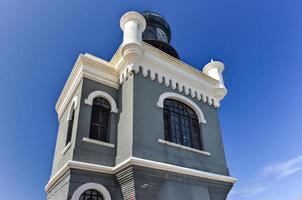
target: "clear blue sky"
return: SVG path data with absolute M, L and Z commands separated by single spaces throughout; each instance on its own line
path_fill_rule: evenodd
M 90 53 L 104 59 L 109 60 L 122 41 L 122 32 L 119 26 L 119 20 L 122 14 L 130 10 L 142 11 L 148 9 L 155 11 L 163 15 L 170 24 L 172 31 L 172 44 L 178 51 L 182 60 L 200 69 L 205 64 L 212 58 L 223 61 L 226 66 L 224 75 L 229 94 L 223 101 L 220 111 L 220 118 L 227 159 L 231 174 L 239 180 L 228 199 L 233 200 L 302 200 L 302 105 L 302 22 L 301 1 L 254 0 L 250 1 L 237 0 L 167 1 L 154 1 L 52 0 L 18 0 L 0 0 L 0 129 L 0 189 L 1 199 L 18 199 L 35 200 L 45 199 L 44 187 L 49 178 L 54 150 L 58 124 L 54 106 L 79 53 Z

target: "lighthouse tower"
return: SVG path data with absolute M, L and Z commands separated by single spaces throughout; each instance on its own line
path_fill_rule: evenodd
M 123 32 L 123 41 L 111 60 L 107 61 L 89 54 L 81 54 L 78 58 L 56 104 L 56 110 L 58 114 L 59 126 L 51 176 L 45 188 L 48 200 L 225 200 L 236 179 L 230 176 L 226 162 L 219 121 L 218 112 L 221 101 L 227 93 L 222 74 L 224 69 L 224 63 L 211 60 L 201 71 L 181 61 L 178 52 L 170 45 L 171 35 L 171 30 L 169 25 L 161 15 L 151 12 L 140 13 L 132 11 L 126 13 L 121 17 L 120 26 Z

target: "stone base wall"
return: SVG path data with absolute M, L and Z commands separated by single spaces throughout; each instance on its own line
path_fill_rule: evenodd
M 75 169 L 72 169 L 64 175 L 52 189 L 48 195 L 48 200 L 70 200 L 77 189 L 81 186 L 88 183 L 95 183 L 104 186 L 111 196 L 111 200 L 226 200 L 228 192 L 231 190 L 232 184 L 219 181 L 215 181 L 169 172 L 142 167 L 135 166 L 131 166 L 114 174 L 106 174 Z

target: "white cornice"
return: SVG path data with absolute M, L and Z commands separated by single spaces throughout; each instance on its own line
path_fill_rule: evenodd
M 110 86 L 114 88 L 119 88 L 118 79 L 118 72 L 107 62 L 101 59 L 88 54 L 84 55 L 80 54 L 68 78 L 66 83 L 56 104 L 56 110 L 58 114 L 58 118 L 60 119 L 64 111 L 68 105 L 73 95 L 77 88 L 77 87 L 84 77 L 97 81 Z
M 144 51 L 137 63 L 128 63 L 121 54 L 121 45 L 114 55 L 110 62 L 101 59 L 90 54 L 80 55 L 77 60 L 56 104 L 56 109 L 58 113 L 58 117 L 61 118 L 62 114 L 69 103 L 78 85 L 84 77 L 100 82 L 114 88 L 118 88 L 132 71 L 138 72 L 141 69 L 145 77 L 149 76 L 150 79 L 155 80 L 155 79 L 160 83 L 164 82 L 165 85 L 181 92 L 184 90 L 185 94 L 219 108 L 220 103 L 220 99 L 215 98 L 220 82 L 197 69 L 177 59 L 146 43 L 142 42 L 141 47 Z
M 232 177 L 213 173 L 182 167 L 170 164 L 143 159 L 135 157 L 130 157 L 123 162 L 118 165 L 114 167 L 111 167 L 100 165 L 88 163 L 75 161 L 69 161 L 54 175 L 51 178 L 45 187 L 45 191 L 49 192 L 50 190 L 56 183 L 68 170 L 73 169 L 79 169 L 83 170 L 96 172 L 110 174 L 114 174 L 123 169 L 131 165 L 139 166 L 154 169 L 162 170 L 164 171 L 177 173 L 185 175 L 208 179 L 211 180 L 220 181 L 230 183 L 234 183 L 238 180 Z
M 183 70 L 196 75 L 203 79 L 207 80 L 208 81 L 213 84 L 217 84 L 218 82 L 217 80 L 207 75 L 201 71 L 192 66 L 189 65 L 180 60 L 175 58 L 168 54 L 152 46 L 145 42 L 142 42 L 143 47 L 145 48 L 146 52 L 156 57 L 156 60 L 161 60 L 165 63 L 164 65 L 170 64 L 174 66 L 175 68 L 179 68 Z M 114 67 L 118 69 L 122 68 L 121 67 L 119 63 L 122 63 L 123 58 L 121 54 L 122 44 L 121 44 L 110 61 L 110 64 Z
M 120 77 L 119 78 L 121 85 L 125 79 L 126 80 L 128 75 L 133 71 L 138 72 L 142 70 L 143 75 L 150 78 L 152 80 L 156 80 L 160 83 L 164 82 L 167 87 L 171 87 L 175 90 L 182 92 L 184 91 L 185 94 L 202 101 L 214 106 L 215 107 L 219 107 L 220 103 L 220 99 L 216 99 L 216 90 L 219 86 L 220 82 L 197 69 L 177 59 L 146 43 L 142 43 L 142 46 L 144 53 L 136 63 L 128 63 L 123 57 L 121 53 L 121 47 L 119 48 L 110 62 L 119 72 Z

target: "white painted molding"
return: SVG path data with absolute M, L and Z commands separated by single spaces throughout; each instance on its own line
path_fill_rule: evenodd
M 95 183 L 87 183 L 82 185 L 74 192 L 74 193 L 71 199 L 72 200 L 79 200 L 82 193 L 83 193 L 87 190 L 91 189 L 96 190 L 101 193 L 102 196 L 104 200 L 111 200 L 110 194 L 109 192 L 103 185 Z
M 161 139 L 158 140 L 159 143 L 168 145 L 174 147 L 185 150 L 194 152 L 209 156 L 211 155 L 211 153 L 204 151 L 196 149 L 182 145 L 178 144 L 168 141 Z
M 111 112 L 118 113 L 117 105 L 115 101 L 112 96 L 107 93 L 103 91 L 93 91 L 95 92 L 91 92 L 88 96 L 86 100 L 85 98 L 85 103 L 89 105 L 92 105 L 93 103 L 93 99 L 97 97 L 102 97 L 106 99 L 109 103 L 111 107 Z
M 78 99 L 76 95 L 72 100 L 72 101 L 69 108 L 66 121 L 72 120 L 71 119 L 72 116 L 71 115 L 74 109 L 75 110 L 76 109 L 78 104 Z
M 203 68 L 203 72 L 207 74 L 213 69 L 217 69 L 219 73 L 222 73 L 223 72 L 225 67 L 223 63 L 219 61 L 217 61 L 211 60 L 210 62 L 206 64 Z M 211 76 L 211 74 L 208 75 L 216 79 L 217 80 L 219 80 L 219 77 L 213 76 Z
M 187 105 L 195 111 L 198 117 L 199 121 L 199 123 L 203 123 L 206 124 L 206 121 L 204 117 L 203 113 L 199 107 L 193 101 L 186 97 L 182 95 L 176 93 L 170 92 L 166 92 L 162 94 L 159 97 L 157 104 L 158 107 L 163 108 L 164 106 L 164 100 L 168 98 L 170 99 L 174 99 L 182 102 Z
M 144 167 L 161 170 L 177 173 L 203 178 L 209 179 L 212 180 L 234 183 L 238 180 L 237 179 L 232 177 L 213 173 L 193 169 L 174 165 L 160 162 L 143 159 L 135 157 L 131 157 L 131 164 L 134 165 Z
M 69 142 L 65 147 L 62 152 L 62 155 L 64 155 L 68 150 L 71 146 L 71 142 Z
M 45 187 L 46 192 L 49 192 L 60 178 L 70 169 L 79 169 L 83 170 L 96 172 L 110 174 L 114 174 L 123 169 L 131 165 L 139 166 L 148 168 L 161 170 L 171 172 L 193 176 L 212 180 L 225 182 L 230 183 L 234 183 L 238 180 L 232 177 L 213 173 L 193 169 L 165 163 L 135 157 L 131 157 L 114 167 L 100 165 L 88 163 L 75 161 L 69 161 L 54 175 L 51 178 Z
M 125 31 L 125 26 L 127 22 L 132 21 L 133 21 L 139 25 L 139 27 L 137 28 L 139 28 L 141 32 L 145 30 L 146 25 L 146 21 L 144 17 L 139 13 L 135 11 L 130 11 L 126 13 L 121 17 L 120 22 L 120 26 L 123 31 Z
M 137 60 L 143 55 L 142 40 L 142 33 L 144 30 L 146 26 L 146 21 L 144 17 L 139 13 L 134 11 L 131 11 L 126 13 L 121 17 L 120 22 L 120 26 L 123 31 L 123 40 L 122 44 L 121 53 L 123 57 L 127 62 L 132 63 L 137 63 Z
M 84 55 L 80 54 L 71 72 L 56 104 L 56 110 L 58 114 L 58 119 L 62 118 L 62 115 L 68 106 L 72 98 L 80 83 L 82 82 L 83 78 L 87 78 L 106 85 L 113 88 L 118 89 L 119 87 L 118 76 L 118 71 L 112 67 L 110 63 L 94 56 L 87 54 Z
M 131 75 L 133 71 L 137 73 L 141 70 L 144 77 L 148 77 L 152 80 L 156 80 L 160 84 L 164 83 L 164 85 L 180 92 L 184 91 L 186 95 L 195 98 L 215 107 L 219 107 L 220 105 L 221 95 L 216 95 L 215 88 L 219 87 L 220 82 L 217 80 L 197 69 L 179 60 L 174 58 L 146 43 L 142 42 L 141 46 L 139 47 L 143 49 L 144 55 L 140 55 L 140 59 L 136 59 L 134 63 L 130 62 L 130 65 L 124 57 L 122 50 L 122 45 L 118 50 L 110 62 L 119 72 L 119 79 L 121 84 Z
M 209 76 L 219 81 L 219 84 L 215 90 L 214 88 L 214 97 L 219 100 L 223 99 L 227 93 L 227 90 L 224 84 L 222 72 L 224 71 L 224 67 L 225 68 L 223 63 L 219 61 L 215 61 L 211 60 L 210 62 L 203 67 L 203 72 Z
M 92 139 L 91 138 L 83 137 L 83 141 L 86 142 L 95 144 L 108 147 L 113 148 L 115 148 L 115 145 L 110 143 L 105 142 Z
M 118 89 L 120 84 L 122 84 L 134 70 L 137 74 L 139 70 L 140 65 L 145 77 L 150 76 L 150 80 L 155 80 L 161 83 L 165 80 L 164 84 L 180 92 L 185 91 L 186 95 L 190 95 L 192 97 L 216 107 L 220 107 L 220 102 L 226 94 L 227 90 L 221 91 L 221 82 L 207 74 L 179 60 L 142 41 L 139 45 L 140 50 L 144 52 L 134 63 L 129 63 L 122 54 L 122 49 L 126 47 L 122 44 L 109 62 L 89 54 L 81 55 L 80 54 L 72 70 L 56 104 L 56 110 L 60 119 L 70 102 L 83 78 L 87 78 L 106 85 L 113 88 Z

